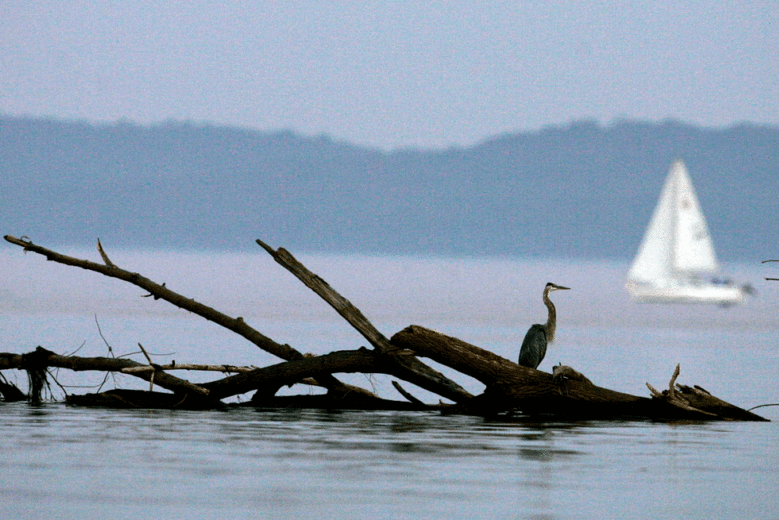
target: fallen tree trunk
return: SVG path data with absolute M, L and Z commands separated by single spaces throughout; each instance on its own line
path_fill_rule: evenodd
M 0 369 L 11 368 L 44 371 L 50 367 L 125 373 L 151 382 L 174 393 L 119 390 L 81 396 L 68 396 L 68 402 L 85 405 L 183 408 L 206 408 L 222 405 L 222 399 L 254 391 L 251 406 L 314 406 L 330 408 L 393 409 L 411 410 L 439 409 L 444 412 L 488 416 L 515 414 L 578 419 L 634 418 L 656 420 L 766 420 L 716 398 L 699 388 L 675 385 L 678 366 L 667 391 L 661 393 L 650 387 L 653 398 L 635 396 L 599 387 L 572 368 L 559 366 L 550 374 L 518 365 L 481 348 L 425 328 L 413 325 L 397 333 L 389 341 L 361 312 L 317 275 L 311 272 L 284 249 L 275 250 L 258 240 L 258 244 L 279 263 L 333 307 L 345 320 L 363 335 L 373 348 L 335 351 L 320 356 L 304 355 L 293 348 L 276 342 L 247 325 L 241 317 L 233 318 L 179 294 L 138 274 L 122 270 L 111 262 L 98 240 L 98 248 L 103 264 L 68 257 L 17 238 L 6 236 L 6 240 L 54 261 L 86 269 L 130 282 L 149 291 L 149 296 L 162 299 L 218 323 L 286 361 L 262 368 L 215 365 L 158 365 L 151 362 L 145 365 L 128 359 L 63 356 L 41 348 L 25 355 L 0 353 Z M 361 388 L 342 383 L 333 375 L 340 373 L 388 374 L 452 401 L 455 405 L 425 405 L 394 381 L 395 387 L 409 402 L 389 401 Z M 422 362 L 418 357 L 425 357 L 484 383 L 483 394 L 473 396 L 455 382 Z M 213 381 L 197 384 L 169 375 L 169 370 L 196 369 L 234 373 Z M 325 396 L 275 396 L 280 387 L 313 382 L 329 389 Z
M 516 410 L 528 414 L 575 418 L 633 418 L 663 420 L 691 419 L 698 420 L 741 420 L 764 421 L 762 417 L 710 396 L 706 397 L 697 394 L 695 404 L 685 408 L 663 397 L 645 398 L 598 387 L 585 378 L 578 380 L 565 377 L 565 370 L 558 379 L 552 374 L 521 366 L 497 355 L 462 341 L 419 326 L 411 326 L 394 335 L 391 340 L 397 347 L 411 350 L 422 356 L 443 363 L 484 383 L 486 387 L 485 393 L 447 409 L 447 413 L 463 413 L 489 416 Z M 671 387 L 676 382 L 673 377 Z

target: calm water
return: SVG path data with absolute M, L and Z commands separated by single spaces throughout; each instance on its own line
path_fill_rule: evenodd
M 2 422 L 0 473 L 1 518 L 220 518 L 243 517 L 274 518 L 779 518 L 779 408 L 758 409 L 771 423 L 670 424 L 645 422 L 497 423 L 466 417 L 443 417 L 434 413 L 282 411 L 245 409 L 209 412 L 89 410 L 49 402 L 40 406 L 0 403 Z M 629 303 L 622 288 L 625 263 L 311 256 L 299 258 L 354 303 L 388 336 L 411 323 L 429 326 L 514 359 L 528 324 L 546 319 L 539 295 L 546 280 L 572 286 L 571 292 L 554 294 L 560 321 L 557 340 L 540 369 L 561 361 L 577 368 L 601 386 L 647 396 L 645 382 L 664 388 L 677 362 L 683 368 L 678 382 L 703 386 L 720 397 L 743 407 L 779 402 L 775 375 L 779 366 L 779 286 L 761 280 L 778 272 L 767 266 L 728 266 L 729 273 L 758 287 L 759 296 L 743 307 L 645 306 Z M 241 339 L 165 303 L 144 298 L 138 288 L 52 263 L 15 249 L 0 249 L 0 325 L 5 351 L 26 352 L 39 345 L 58 352 L 91 356 L 106 355 L 108 343 L 117 355 L 135 352 L 139 341 L 161 361 L 262 364 L 276 361 Z M 222 255 L 110 252 L 113 261 L 247 321 L 265 334 L 305 352 L 322 353 L 366 344 L 332 310 L 265 255 Z M 59 373 L 56 378 L 70 393 L 93 392 L 104 375 Z M 342 378 L 397 399 L 387 376 Z M 118 375 L 106 387 L 144 388 L 146 384 Z M 473 393 L 481 390 L 479 383 L 450 374 Z M 24 387 L 24 375 L 5 370 L 6 377 Z M 439 399 L 405 385 L 428 403 Z M 182 373 L 196 381 L 209 377 Z M 55 398 L 64 392 L 54 385 Z M 92 252 L 73 252 L 95 258 Z

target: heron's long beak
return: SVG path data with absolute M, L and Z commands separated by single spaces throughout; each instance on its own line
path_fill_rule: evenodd
M 570 290 L 570 288 L 568 287 L 561 286 L 557 286 L 554 288 L 561 290 Z

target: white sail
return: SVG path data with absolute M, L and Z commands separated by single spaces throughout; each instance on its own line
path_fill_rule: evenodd
M 674 178 L 675 185 L 676 223 L 674 250 L 674 269 L 680 273 L 697 274 L 714 274 L 718 268 L 713 246 L 706 222 L 696 196 L 689 176 L 683 163 L 678 160 L 673 164 L 670 175 Z
M 689 176 L 683 163 L 677 159 L 672 166 L 663 186 L 659 202 L 654 211 L 636 257 L 627 276 L 627 287 L 632 296 L 639 301 L 702 301 L 728 304 L 743 301 L 745 290 L 732 284 L 716 284 L 704 279 L 718 270 L 717 262 L 708 228 Z
M 667 277 L 671 275 L 673 268 L 672 260 L 673 256 L 674 232 L 675 187 L 676 183 L 673 175 L 669 174 L 664 183 L 659 201 L 653 213 L 648 227 L 643 238 L 637 255 L 628 274 L 628 280 L 639 282 L 649 282 Z

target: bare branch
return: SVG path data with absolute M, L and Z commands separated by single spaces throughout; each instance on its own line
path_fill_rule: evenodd
M 308 377 L 313 377 L 319 380 L 322 375 L 329 375 L 335 373 L 388 373 L 388 366 L 380 361 L 375 354 L 367 349 L 336 351 L 320 356 L 307 357 L 241 373 L 208 383 L 203 383 L 202 386 L 209 389 L 212 397 L 222 399 L 232 396 L 263 388 L 270 388 L 274 389 L 270 394 L 275 394 L 275 389 L 288 385 L 295 384 Z M 352 392 L 357 392 L 376 397 L 371 392 L 353 387 Z
M 62 356 L 37 346 L 35 352 L 40 363 L 48 367 L 56 367 L 69 369 L 75 371 L 102 371 L 121 372 L 124 368 L 141 367 L 147 368 L 147 366 L 128 359 L 96 357 L 92 358 L 69 356 Z M 156 370 L 155 383 L 161 387 L 176 392 L 192 394 L 196 396 L 205 397 L 209 395 L 209 390 L 199 385 L 195 385 L 187 381 L 176 377 L 159 370 Z M 16 354 L 0 353 L 0 369 L 14 368 L 19 369 L 24 368 L 24 355 Z M 150 382 L 151 377 L 147 369 L 143 372 L 129 374 Z
M 199 302 L 181 295 L 139 274 L 122 269 L 115 265 L 109 266 L 67 256 L 34 244 L 28 240 L 22 240 L 6 234 L 5 240 L 13 244 L 23 247 L 25 251 L 30 251 L 45 256 L 47 260 L 96 272 L 114 278 L 129 282 L 147 291 L 157 299 L 162 299 L 178 307 L 191 312 L 222 326 L 240 335 L 262 349 L 283 359 L 297 359 L 303 355 L 288 345 L 279 344 L 248 325 L 241 317 L 233 318 Z
M 13 244 L 23 247 L 25 251 L 31 251 L 45 256 L 48 260 L 97 272 L 107 276 L 126 281 L 146 290 L 156 299 L 162 299 L 178 307 L 191 312 L 200 316 L 238 334 L 265 351 L 286 360 L 293 360 L 302 358 L 303 354 L 286 344 L 279 344 L 248 325 L 242 317 L 233 318 L 210 307 L 200 303 L 191 298 L 187 298 L 165 287 L 165 283 L 158 284 L 138 274 L 121 269 L 113 263 L 111 267 L 88 261 L 67 256 L 34 244 L 28 239 L 20 239 L 6 234 L 5 240 Z M 331 391 L 343 393 L 354 391 L 356 387 L 342 383 L 330 375 L 323 375 L 320 383 Z
M 357 308 L 348 300 L 342 296 L 320 277 L 310 271 L 287 251 L 282 248 L 275 250 L 257 238 L 256 242 L 272 256 L 276 262 L 283 266 L 330 305 L 351 325 L 367 339 L 377 352 L 388 355 L 398 366 L 394 373 L 398 377 L 437 394 L 457 402 L 473 397 L 459 385 L 407 353 L 405 355 L 389 342 Z
M 420 400 L 405 390 L 398 382 L 393 380 L 392 383 L 393 387 L 405 398 L 410 402 L 416 404 L 423 405 L 424 403 Z
M 353 304 L 337 292 L 324 280 L 310 271 L 291 254 L 283 248 L 275 250 L 257 238 L 256 242 L 272 256 L 274 260 L 294 275 L 305 285 L 326 301 L 330 305 L 350 324 L 368 340 L 370 344 L 380 352 L 388 351 L 392 349 L 389 342 Z
M 165 365 L 158 365 L 160 369 L 169 371 L 174 370 L 203 371 L 207 371 L 227 373 L 243 373 L 250 372 L 257 369 L 257 367 L 249 367 L 228 365 L 188 364 L 176 363 L 175 362 Z M 145 365 L 121 369 L 122 373 L 132 374 L 135 373 L 155 370 L 153 366 Z M 311 381 L 312 385 L 317 382 Z
M 674 371 L 669 383 L 669 388 L 668 393 L 671 400 L 676 399 L 675 388 L 675 383 L 680 373 L 680 364 L 677 364 Z
M 98 237 L 97 243 L 97 247 L 98 251 L 106 266 L 111 267 L 115 267 L 115 266 L 111 261 L 105 252 L 103 248 L 99 238 Z

